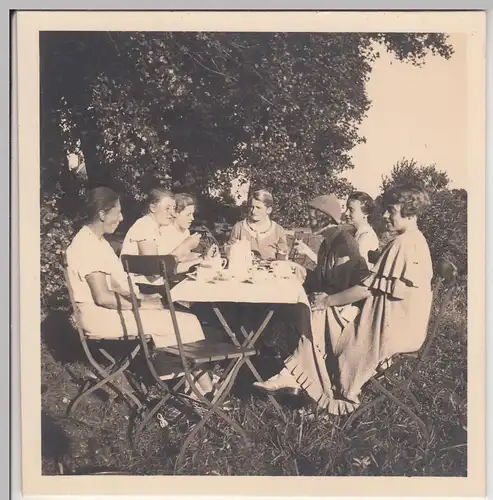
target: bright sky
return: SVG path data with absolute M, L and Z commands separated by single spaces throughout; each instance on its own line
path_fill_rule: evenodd
M 403 158 L 412 159 L 424 164 L 436 163 L 436 168 L 447 172 L 452 181 L 452 187 L 466 187 L 467 107 L 467 67 L 466 36 L 461 34 L 452 34 L 449 41 L 453 45 L 455 52 L 449 61 L 438 56 L 427 56 L 425 65 L 420 68 L 398 61 L 384 50 L 380 52 L 381 56 L 375 63 L 367 88 L 368 95 L 373 104 L 360 128 L 360 133 L 367 138 L 366 144 L 359 145 L 353 151 L 354 170 L 341 174 L 350 180 L 357 189 L 365 191 L 374 196 L 378 195 L 382 175 L 389 173 L 396 162 Z
M 352 154 L 355 168 L 340 175 L 352 181 L 356 189 L 365 191 L 374 197 L 379 194 L 382 175 L 388 174 L 400 159 L 414 159 L 421 164 L 436 164 L 437 169 L 447 172 L 451 180 L 451 187 L 466 188 L 467 107 L 467 65 L 466 34 L 451 34 L 449 40 L 456 51 L 449 60 L 436 56 L 428 55 L 424 67 L 415 67 L 408 63 L 401 63 L 384 49 L 380 50 L 380 57 L 375 63 L 366 89 L 372 105 L 360 128 L 360 134 L 367 138 L 367 142 L 354 148 Z M 242 196 L 246 195 L 248 187 L 243 185 Z

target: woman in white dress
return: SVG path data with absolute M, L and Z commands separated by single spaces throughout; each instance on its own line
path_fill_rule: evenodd
M 175 220 L 176 203 L 174 194 L 162 187 L 152 188 L 147 197 L 147 213 L 133 224 L 127 233 L 124 240 L 121 255 L 175 255 L 179 261 L 177 272 L 185 272 L 192 266 L 202 261 L 198 255 L 192 254 L 191 258 L 187 258 L 200 242 L 200 235 L 186 236 L 180 243 L 179 253 L 174 242 L 170 238 L 168 230 L 173 224 Z
M 132 307 L 127 277 L 121 262 L 104 236 L 113 233 L 123 219 L 119 197 L 114 191 L 106 187 L 98 187 L 88 192 L 87 207 L 88 221 L 75 236 L 66 251 L 69 282 L 78 311 L 82 329 L 90 336 L 117 338 L 127 335 L 134 336 L 138 334 L 137 326 Z M 177 343 L 170 313 L 163 305 L 161 298 L 154 296 L 140 296 L 138 300 L 144 331 L 153 338 L 156 347 L 171 346 Z M 204 333 L 196 316 L 188 312 L 177 311 L 177 319 L 184 342 L 194 342 L 204 339 Z M 204 394 L 212 394 L 213 388 L 209 374 L 197 375 L 198 383 Z M 167 271 L 171 274 L 176 272 L 177 262 L 176 257 L 170 256 L 166 259 Z M 169 209 L 163 209 L 163 213 L 171 212 L 172 204 L 168 202 Z M 159 221 L 162 214 L 154 209 L 153 214 L 159 213 L 155 220 Z
M 184 257 L 190 252 L 191 245 L 188 245 L 188 240 L 191 236 L 190 227 L 194 219 L 196 204 L 195 200 L 191 195 L 182 193 L 174 195 L 175 205 L 175 209 L 172 223 L 162 227 L 161 231 L 163 248 L 161 250 L 166 253 L 172 253 Z M 200 235 L 194 236 L 196 240 Z

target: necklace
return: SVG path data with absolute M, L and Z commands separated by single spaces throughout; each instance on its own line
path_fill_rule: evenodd
M 269 226 L 266 230 L 262 231 L 258 230 L 253 227 L 245 220 L 245 223 L 248 229 L 258 235 L 264 235 L 270 231 L 272 230 L 273 224 L 272 219 L 270 222 Z

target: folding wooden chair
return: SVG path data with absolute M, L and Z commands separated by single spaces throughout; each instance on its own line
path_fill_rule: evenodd
M 411 385 L 419 375 L 420 371 L 428 356 L 432 345 L 436 337 L 441 319 L 453 295 L 457 280 L 457 267 L 447 260 L 442 258 L 437 265 L 437 280 L 433 290 L 433 306 L 439 299 L 439 291 L 441 287 L 446 291 L 438 307 L 438 312 L 428 333 L 422 348 L 418 352 L 401 354 L 395 356 L 391 359 L 391 363 L 385 363 L 379 368 L 374 376 L 367 384 L 381 394 L 376 398 L 361 406 L 349 416 L 342 428 L 350 428 L 356 419 L 369 409 L 377 405 L 384 400 L 389 399 L 410 416 L 420 427 L 426 440 L 429 441 L 429 431 L 423 420 L 406 404 L 398 397 L 399 393 L 407 397 L 412 403 L 416 411 L 420 406 L 417 398 L 411 389 Z M 398 380 L 394 375 L 406 362 L 415 363 L 409 375 L 402 380 Z
M 100 389 L 110 388 L 125 400 L 131 409 L 143 407 L 142 403 L 136 391 L 130 390 L 120 383 L 121 377 L 131 378 L 133 384 L 136 384 L 128 368 L 141 349 L 140 340 L 138 336 L 124 336 L 113 339 L 107 339 L 104 335 L 104 325 L 101 325 L 101 336 L 87 335 L 82 328 L 78 309 L 74 299 L 68 276 L 66 256 L 63 252 L 62 258 L 65 280 L 72 306 L 75 325 L 86 357 L 90 364 L 94 376 L 85 382 L 79 394 L 69 405 L 67 411 L 68 416 L 73 414 L 80 403 L 91 394 Z M 97 353 L 102 357 L 103 362 L 96 361 Z M 145 395 L 146 390 L 145 386 L 140 384 L 140 388 Z
M 257 354 L 257 350 L 247 346 L 240 346 L 224 341 L 203 340 L 190 343 L 183 343 L 171 294 L 169 280 L 163 256 L 142 256 L 122 255 L 122 262 L 128 277 L 132 303 L 142 348 L 149 370 L 158 386 L 162 391 L 162 397 L 147 413 L 135 432 L 134 445 L 139 441 L 142 430 L 163 405 L 172 397 L 188 404 L 196 411 L 197 402 L 206 409 L 205 415 L 198 412 L 202 419 L 193 428 L 183 443 L 175 465 L 175 472 L 182 464 L 188 447 L 213 415 L 217 415 L 234 428 L 248 446 L 249 441 L 245 432 L 240 425 L 222 411 L 221 406 L 230 392 L 240 369 L 247 359 Z M 165 299 L 170 312 L 176 338 L 176 345 L 151 349 L 147 343 L 140 312 L 134 290 L 133 275 L 162 276 L 164 284 Z M 199 391 L 191 370 L 206 369 L 213 362 L 222 362 L 229 361 L 216 387 L 217 392 L 211 402 Z M 179 391 L 186 381 L 198 401 L 193 400 Z M 165 381 L 181 377 L 172 388 Z

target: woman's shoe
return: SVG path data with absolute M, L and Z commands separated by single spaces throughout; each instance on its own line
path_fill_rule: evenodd
M 300 387 L 296 386 L 294 378 L 290 376 L 286 376 L 282 375 L 275 376 L 263 382 L 254 382 L 253 386 L 271 395 L 278 394 L 284 394 L 288 395 L 297 396 L 301 393 Z

